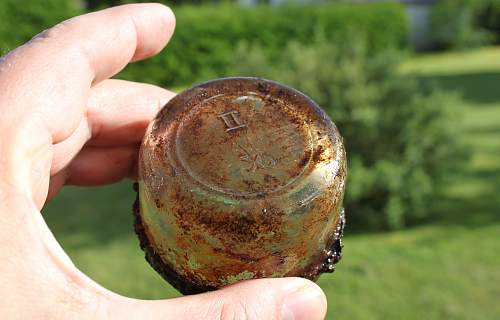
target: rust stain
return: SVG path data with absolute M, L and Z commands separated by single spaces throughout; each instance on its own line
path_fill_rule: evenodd
M 217 289 L 241 274 L 251 274 L 255 277 L 284 276 L 300 276 L 315 280 L 323 272 L 330 272 L 333 266 L 340 258 L 339 226 L 344 226 L 340 214 L 346 175 L 346 161 L 340 134 L 325 114 L 312 100 L 292 89 L 267 80 L 248 78 L 230 78 L 205 83 L 177 95 L 158 114 L 141 150 L 139 175 L 144 184 L 144 191 L 154 203 L 155 214 L 167 217 L 164 228 L 151 228 L 145 224 L 138 200 L 134 206 L 135 228 L 148 261 L 163 277 L 183 293 L 188 294 Z M 332 161 L 340 161 L 339 170 L 322 186 L 311 183 L 309 188 L 317 188 L 322 193 L 309 202 L 306 211 L 301 207 L 300 201 L 290 196 L 299 184 L 294 182 L 312 179 L 322 163 L 327 164 Z M 172 230 L 173 234 L 156 234 L 150 230 Z M 159 251 L 156 243 L 167 249 L 168 254 Z M 150 180 L 154 180 L 155 185 L 161 182 L 163 186 L 153 187 Z M 305 267 L 299 265 L 303 262 L 308 262 Z
M 322 157 L 324 150 L 323 146 L 319 144 L 313 153 L 312 160 L 316 163 L 320 162 L 322 161 Z
M 298 163 L 299 169 L 303 168 L 308 162 L 311 156 L 311 151 L 309 150 L 307 150 L 301 158 L 299 162 Z

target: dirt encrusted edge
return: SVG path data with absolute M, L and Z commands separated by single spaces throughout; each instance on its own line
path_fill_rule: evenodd
M 179 274 L 171 267 L 161 259 L 160 255 L 153 248 L 150 243 L 141 220 L 139 199 L 138 184 L 135 182 L 133 187 L 136 192 L 136 198 L 133 205 L 134 223 L 134 229 L 139 239 L 141 248 L 144 252 L 146 261 L 169 283 L 180 292 L 185 295 L 196 294 L 218 289 L 214 287 L 201 285 L 187 279 Z
M 134 229 L 139 239 L 141 249 L 144 251 L 146 261 L 169 283 L 180 292 L 185 295 L 197 294 L 209 291 L 213 291 L 218 289 L 217 287 L 201 285 L 182 276 L 173 269 L 169 264 L 164 262 L 149 241 L 141 217 L 139 200 L 138 183 L 134 183 L 133 187 L 136 194 L 136 198 L 133 205 L 134 223 Z M 311 280 L 316 281 L 321 273 L 330 273 L 335 270 L 334 265 L 342 258 L 342 238 L 345 225 L 345 214 L 343 208 L 336 229 L 330 249 L 324 249 L 324 253 L 321 257 L 320 263 L 316 263 L 311 266 L 312 270 L 305 272 L 300 276 Z

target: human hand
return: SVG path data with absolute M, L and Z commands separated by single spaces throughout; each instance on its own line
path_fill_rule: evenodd
M 138 4 L 117 7 L 73 18 L 42 33 L 26 44 L 0 59 L 0 312 L 4 319 L 152 319 L 322 319 L 326 311 L 326 299 L 317 285 L 302 278 L 245 280 L 214 292 L 166 300 L 144 301 L 120 296 L 98 285 L 76 268 L 52 235 L 40 212 L 45 200 L 54 196 L 64 184 L 91 186 L 111 183 L 134 175 L 138 147 L 148 123 L 160 108 L 172 97 L 173 93 L 151 85 L 108 79 L 131 62 L 152 56 L 163 48 L 173 33 L 175 19 L 169 8 L 156 4 Z

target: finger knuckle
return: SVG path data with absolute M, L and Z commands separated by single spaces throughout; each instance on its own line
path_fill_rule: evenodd
M 250 320 L 248 309 L 245 303 L 240 302 L 226 303 L 223 303 L 220 309 L 220 313 L 219 320 Z
M 258 307 L 252 304 L 239 300 L 241 301 L 227 301 L 221 304 L 217 312 L 217 316 L 212 317 L 211 319 L 226 320 L 259 320 L 263 319 L 270 320 L 276 320 L 276 314 L 273 312 L 270 313 L 266 311 L 262 313 L 262 309 L 266 309 L 267 308 Z
M 45 41 L 50 39 L 54 39 L 58 38 L 66 33 L 68 29 L 71 24 L 71 20 L 65 20 L 67 21 L 63 21 L 48 29 L 44 30 L 35 36 L 32 40 L 33 41 Z
M 71 18 L 41 32 L 31 39 L 26 45 L 27 45 L 35 50 L 44 47 L 57 48 L 57 52 L 63 57 L 71 58 L 74 61 L 79 61 L 78 59 L 82 57 L 86 53 L 83 46 L 78 42 L 66 41 L 69 35 L 75 32 L 82 32 L 79 30 L 75 30 L 75 24 Z

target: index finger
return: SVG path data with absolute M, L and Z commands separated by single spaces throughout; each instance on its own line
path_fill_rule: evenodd
M 143 59 L 158 53 L 166 44 L 172 35 L 175 25 L 175 18 L 170 8 L 161 4 L 152 3 L 150 4 L 132 4 L 119 6 L 71 18 L 39 34 L 22 49 L 26 51 L 35 50 L 35 63 L 50 63 L 59 62 L 69 54 L 73 59 L 76 55 L 83 60 L 72 63 L 87 62 L 86 71 L 91 78 L 95 82 L 111 77 L 125 67 L 129 62 Z M 36 44 L 43 41 L 41 47 Z
M 36 37 L 31 41 L 8 54 L 0 59 L 0 130 L 2 134 L 0 141 L 0 163 L 2 179 L 12 186 L 29 193 L 38 205 L 42 204 L 47 189 L 52 157 L 52 145 L 65 139 L 73 133 L 86 115 L 87 100 L 91 85 L 117 73 L 129 62 L 145 58 L 160 51 L 171 37 L 175 24 L 175 19 L 170 9 L 160 4 L 134 4 L 116 7 L 73 18 L 61 23 Z
M 112 76 L 118 72 L 129 63 L 155 54 L 163 48 L 172 35 L 175 24 L 174 15 L 168 7 L 160 4 L 131 4 L 112 8 L 76 17 L 63 22 L 42 33 L 26 44 L 4 57 L 0 65 L 0 90 L 2 97 L 0 109 L 10 128 L 13 123 L 29 118 L 25 115 L 37 107 L 37 113 L 44 118 L 44 126 L 48 127 L 52 137 L 52 142 L 56 143 L 69 136 L 79 123 L 84 111 L 88 90 L 92 84 Z

